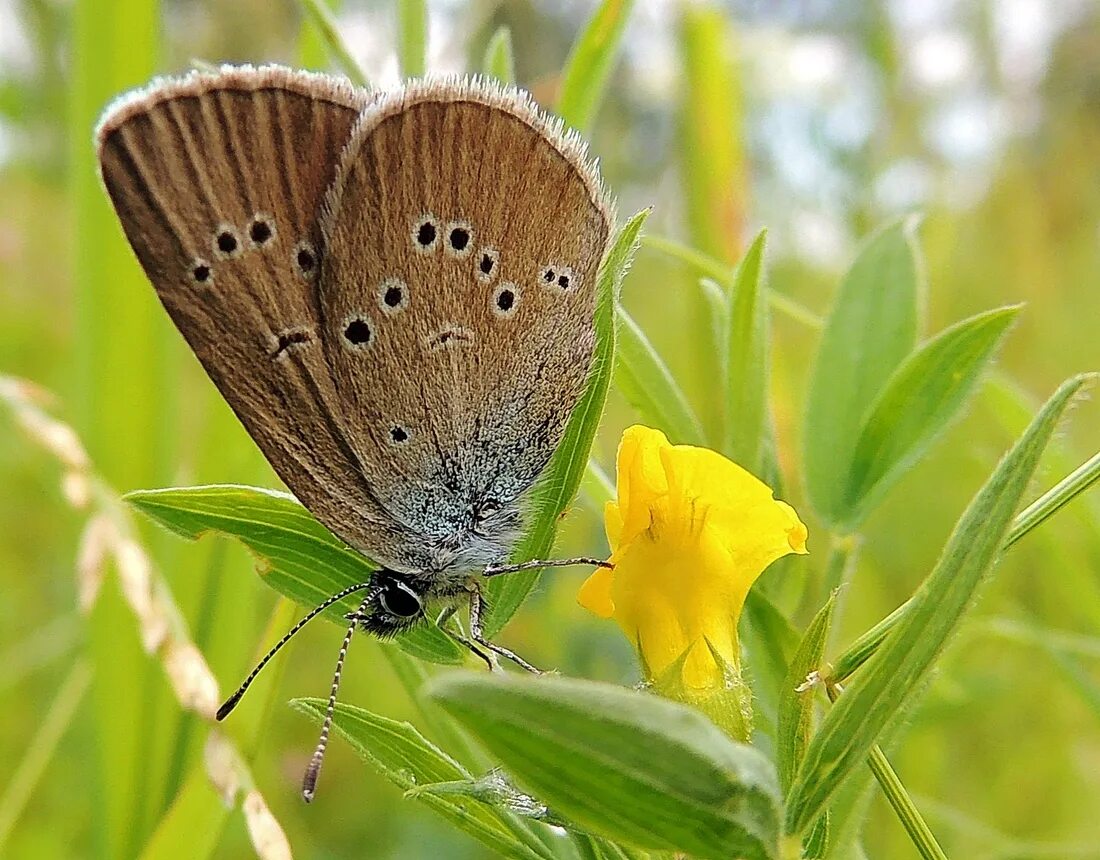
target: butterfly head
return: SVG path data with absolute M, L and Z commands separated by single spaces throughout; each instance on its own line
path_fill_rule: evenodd
M 383 638 L 392 637 L 421 622 L 425 616 L 425 596 L 412 578 L 387 568 L 382 568 L 375 572 L 371 580 L 373 597 L 363 614 L 353 614 L 353 619 L 358 621 L 363 630 Z

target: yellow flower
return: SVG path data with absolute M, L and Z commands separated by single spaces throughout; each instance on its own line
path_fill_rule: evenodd
M 619 447 L 617 469 L 617 500 L 606 503 L 605 524 L 614 569 L 599 569 L 583 584 L 577 597 L 582 606 L 602 617 L 615 619 L 639 651 L 652 679 L 661 678 L 681 657 L 683 691 L 704 696 L 728 681 L 722 661 L 734 668 L 740 667 L 736 625 L 749 588 L 769 564 L 788 553 L 806 553 L 807 530 L 791 506 L 774 499 L 772 490 L 745 470 L 712 450 L 688 446 L 672 446 L 660 431 L 634 425 L 625 431 Z

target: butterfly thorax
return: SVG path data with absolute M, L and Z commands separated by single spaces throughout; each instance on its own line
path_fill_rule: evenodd
M 510 556 L 522 532 L 523 522 L 522 504 L 518 500 L 502 505 L 495 498 L 487 498 L 480 504 L 471 505 L 464 516 L 450 522 L 451 529 L 441 534 L 429 535 L 413 532 L 380 551 L 374 550 L 372 554 L 389 568 L 409 576 L 422 593 L 438 596 L 449 596 L 461 592 L 470 576 L 482 573 L 488 566 L 506 561 Z

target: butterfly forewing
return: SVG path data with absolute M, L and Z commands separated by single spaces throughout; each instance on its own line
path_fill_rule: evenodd
M 339 398 L 320 346 L 318 284 L 323 253 L 318 211 L 352 127 L 370 95 L 331 79 L 277 68 L 226 70 L 218 74 L 197 74 L 126 97 L 108 111 L 97 133 L 101 174 L 126 234 L 169 314 L 231 407 L 287 485 L 329 527 L 359 548 L 374 548 L 394 538 L 392 523 L 375 500 L 340 417 Z
M 611 208 L 580 143 L 543 117 L 521 93 L 472 82 L 414 83 L 367 108 L 352 134 L 322 221 L 328 258 L 321 281 L 324 347 L 356 439 L 356 453 L 367 465 L 380 500 L 410 528 L 441 539 L 458 531 L 479 503 L 510 503 L 537 478 L 558 443 L 589 372 L 594 341 L 593 318 L 597 272 L 610 234 Z
M 129 240 L 167 310 L 223 395 L 286 484 L 324 524 L 379 563 L 423 575 L 425 583 L 443 590 L 432 571 L 471 570 L 507 556 L 521 514 L 515 502 L 537 478 L 557 446 L 591 367 L 597 275 L 613 220 L 610 203 L 580 141 L 543 116 L 520 91 L 466 81 L 414 82 L 379 99 L 330 78 L 270 67 L 198 74 L 129 96 L 108 111 L 97 134 L 103 179 Z M 485 517 L 505 508 L 492 526 Z

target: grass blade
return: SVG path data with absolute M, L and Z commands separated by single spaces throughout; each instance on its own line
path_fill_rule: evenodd
M 408 791 L 422 785 L 469 780 L 470 774 L 427 740 L 409 723 L 392 720 L 340 702 L 336 708 L 333 725 L 337 733 L 347 740 L 359 757 L 371 765 L 400 789 Z M 501 855 L 529 860 L 552 860 L 553 854 L 527 831 L 513 831 L 506 819 L 498 810 L 485 804 L 468 802 L 465 798 L 425 792 L 416 795 L 417 799 L 449 821 Z M 295 699 L 290 704 L 318 724 L 323 720 L 327 702 L 319 699 Z
M 67 165 L 74 219 L 72 272 L 75 333 L 75 372 L 71 377 L 76 425 L 98 469 L 114 486 L 138 486 L 167 477 L 175 466 L 172 455 L 178 432 L 168 417 L 174 415 L 178 388 L 173 377 L 181 346 L 123 236 L 98 179 L 91 133 L 104 106 L 120 92 L 146 83 L 158 71 L 161 25 L 160 4 L 102 0 L 80 0 L 72 4 L 72 46 Z M 178 709 L 134 633 L 131 612 L 116 589 L 105 589 L 90 616 L 87 629 L 88 654 L 96 668 L 89 702 L 95 721 L 94 746 L 100 772 L 112 774 L 111 791 L 95 792 L 93 820 L 95 840 L 106 857 L 133 856 L 164 797 Z
M 240 540 L 262 563 L 260 574 L 265 583 L 305 607 L 312 608 L 341 589 L 368 579 L 375 565 L 334 536 L 288 493 L 234 485 L 213 485 L 202 487 L 136 491 L 125 496 L 126 501 L 173 532 L 192 540 L 212 531 Z M 465 660 L 465 650 L 430 621 L 397 638 L 396 642 L 415 656 L 435 662 L 458 664 Z M 326 611 L 323 615 L 343 625 L 343 613 L 354 611 L 358 604 L 355 594 Z
M 861 675 L 827 715 L 808 749 L 787 804 L 787 831 L 800 834 L 821 814 L 827 803 L 869 753 L 884 729 L 908 706 L 971 603 L 976 590 L 1002 548 L 1016 507 L 1064 410 L 1089 377 L 1078 376 L 1063 384 L 1004 458 L 961 517 L 934 570 L 917 591 L 901 621 L 890 632 Z
M 680 125 L 682 179 L 692 245 L 729 266 L 738 258 L 745 209 L 746 167 L 742 148 L 740 91 L 731 58 L 737 54 L 729 43 L 729 24 L 723 11 L 709 4 L 681 4 L 679 33 L 683 72 L 682 96 L 683 104 Z
M 502 26 L 494 32 L 487 45 L 482 65 L 482 69 L 485 74 L 495 78 L 503 83 L 514 84 L 516 79 L 511 32 L 507 26 Z
M 556 111 L 568 125 L 583 133 L 588 132 L 599 108 L 616 59 L 624 30 L 633 6 L 633 0 L 603 0 L 585 26 L 573 47 L 562 74 L 562 85 Z
M 428 20 L 425 0 L 398 0 L 398 56 L 401 73 L 404 78 L 422 77 L 426 71 L 426 59 Z
M 298 0 L 305 15 L 315 28 L 324 44 L 340 69 L 354 84 L 364 87 L 369 85 L 367 77 L 341 37 L 334 17 L 325 0 Z
M 704 436 L 700 423 L 685 395 L 666 365 L 638 325 L 623 308 L 618 307 L 619 320 L 617 358 L 615 369 L 615 384 L 638 413 L 643 422 L 664 430 L 674 444 L 704 445 Z
M 71 724 L 90 685 L 92 674 L 91 667 L 81 659 L 69 672 L 55 698 L 43 715 L 35 733 L 28 743 L 19 762 L 10 769 L 10 778 L 0 798 L 0 854 L 38 782 L 58 747 L 59 743 Z
M 773 766 L 757 749 L 733 741 L 695 710 L 651 695 L 604 684 L 560 678 L 528 678 L 451 673 L 433 681 L 429 692 L 458 720 L 468 726 L 513 775 L 553 810 L 589 831 L 639 847 L 686 852 L 702 858 L 740 857 L 751 860 L 776 857 L 778 836 L 779 794 Z
M 561 443 L 552 458 L 534 493 L 536 515 L 525 538 L 515 555 L 516 560 L 544 558 L 552 548 L 559 516 L 575 495 L 585 474 L 589 453 L 602 413 L 615 361 L 616 336 L 614 318 L 621 282 L 633 258 L 649 210 L 643 210 L 632 217 L 618 232 L 600 272 L 595 319 L 597 342 L 588 387 L 572 414 Z M 494 636 L 511 617 L 533 587 L 539 575 L 537 570 L 493 578 L 487 587 L 488 607 L 483 623 L 487 635 Z
M 309 16 L 303 14 L 298 36 L 297 50 L 298 56 L 298 62 L 303 68 L 324 71 L 329 67 L 329 51 L 325 40 L 317 26 Z M 335 12 L 339 7 L 340 0 L 318 0 L 325 4 L 329 12 Z M 216 71 L 216 67 L 212 67 L 211 71 Z
M 751 245 L 736 269 L 729 297 L 728 325 L 725 333 L 726 379 L 726 451 L 731 458 L 757 476 L 761 476 L 770 425 L 768 420 L 767 401 L 769 372 L 767 303 L 763 296 L 763 260 L 767 231 L 761 231 Z
M 958 413 L 973 391 L 1019 311 L 1020 305 L 988 311 L 951 326 L 924 344 L 907 358 L 885 384 L 859 433 L 852 459 L 843 508 L 844 531 L 854 531 L 882 496 L 913 463 L 924 453 Z
M 892 373 L 916 345 L 922 291 L 918 253 L 913 240 L 914 220 L 905 220 L 888 227 L 869 239 L 844 279 L 825 327 L 811 374 L 805 422 L 803 459 L 806 491 L 819 514 L 833 527 L 845 521 L 845 492 L 857 438 L 865 417 Z

